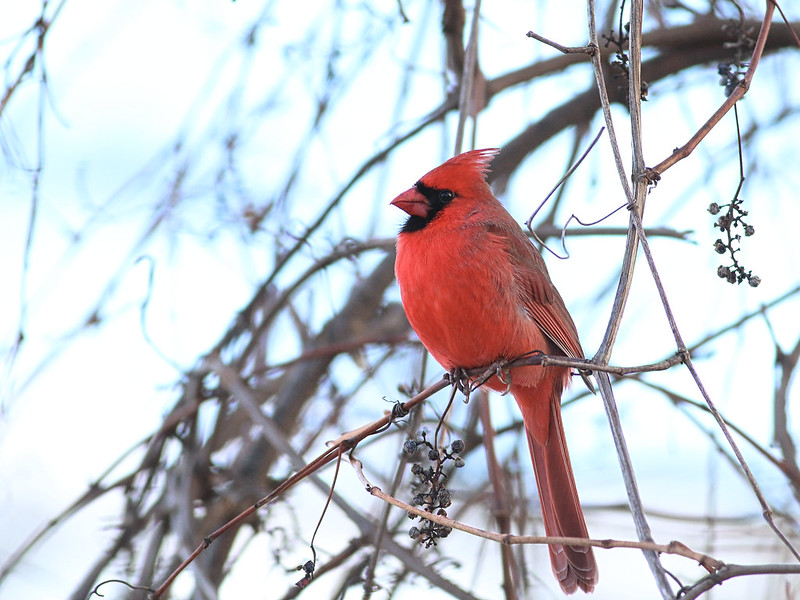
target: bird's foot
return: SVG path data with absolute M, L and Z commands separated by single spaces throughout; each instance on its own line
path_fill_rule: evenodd
M 593 394 L 597 393 L 595 388 L 590 378 L 592 374 L 592 371 L 587 369 L 579 369 L 578 373 L 589 390 Z
M 507 395 L 510 391 L 512 380 L 512 376 L 508 366 L 509 361 L 502 359 L 495 362 L 493 365 L 497 379 L 506 387 L 501 393 L 501 395 Z
M 510 361 L 506 359 L 499 359 L 486 369 L 482 375 L 474 379 L 471 386 L 473 390 L 479 387 L 488 381 L 491 377 L 496 376 L 501 383 L 507 387 L 500 393 L 503 395 L 509 393 L 512 381 L 512 377 L 508 365 Z
M 456 367 L 447 373 L 445 377 L 446 377 L 450 385 L 454 386 L 459 391 L 466 396 L 467 401 L 472 390 L 469 377 L 464 369 L 460 367 Z

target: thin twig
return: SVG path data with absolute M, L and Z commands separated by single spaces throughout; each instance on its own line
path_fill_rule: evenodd
M 772 574 L 796 574 L 800 573 L 800 565 L 778 564 L 743 565 L 729 564 L 725 564 L 718 571 L 703 578 L 692 586 L 682 589 L 681 600 L 694 600 L 707 591 L 729 579 L 742 576 Z
M 539 239 L 543 239 L 559 235 L 563 238 L 576 236 L 593 237 L 627 236 L 630 229 L 621 227 L 597 227 L 592 225 L 603 221 L 609 215 L 605 215 L 599 219 L 589 222 L 577 221 L 582 226 L 578 228 L 558 227 L 541 222 L 534 230 Z M 688 230 L 680 231 L 666 227 L 649 227 L 645 229 L 649 237 L 662 237 L 671 238 L 683 241 L 689 241 L 689 235 L 694 231 Z
M 771 3 L 775 5 L 787 27 L 787 28 L 794 40 L 796 45 L 800 48 L 800 38 L 794 30 L 776 0 L 770 0 Z
M 503 478 L 503 470 L 497 458 L 495 447 L 495 432 L 492 422 L 488 394 L 483 390 L 478 396 L 478 413 L 483 431 L 483 446 L 485 450 L 488 474 L 492 489 L 492 514 L 501 533 L 508 534 L 511 526 L 509 500 Z M 517 600 L 516 583 L 519 579 L 516 569 L 512 548 L 503 544 L 500 549 L 503 573 L 503 581 L 502 585 L 506 600 Z
M 588 147 L 578 159 L 557 182 L 549 193 L 545 197 L 539 205 L 525 222 L 525 225 L 531 234 L 540 244 L 545 245 L 538 237 L 536 233 L 532 228 L 532 221 L 544 205 L 549 199 L 559 188 L 575 171 L 585 159 L 594 147 L 598 141 L 605 129 L 603 126 L 597 134 Z M 564 228 L 561 233 L 563 235 Z
M 459 115 L 455 143 L 454 154 L 458 155 L 462 152 L 465 124 L 473 106 L 473 92 L 477 62 L 477 54 L 481 0 L 476 0 L 473 10 L 470 35 L 465 55 L 463 71 L 460 82 L 458 111 Z M 473 127 L 477 126 L 473 122 Z
M 531 38 L 543 43 L 556 49 L 564 54 L 571 54 L 582 53 L 590 56 L 594 54 L 597 48 L 591 46 L 569 47 L 559 44 L 532 31 L 528 31 L 526 35 Z
M 605 373 L 601 373 L 596 376 L 601 397 L 603 401 L 624 481 L 632 516 L 639 540 L 644 544 L 652 543 L 652 534 L 644 512 L 643 505 L 639 492 L 634 470 L 623 432 L 609 376 Z M 658 554 L 646 545 L 642 547 L 644 556 L 653 574 L 662 597 L 670 600 L 673 596 L 669 582 L 658 558 Z
M 795 345 L 791 351 L 787 354 L 775 340 L 776 363 L 778 370 L 773 402 L 774 408 L 774 430 L 773 437 L 775 445 L 779 448 L 783 457 L 781 463 L 785 472 L 792 482 L 793 491 L 796 499 L 800 500 L 800 470 L 797 463 L 797 446 L 792 436 L 789 424 L 788 409 L 788 396 L 791 382 L 796 372 L 800 355 L 800 339 Z
M 404 133 L 395 137 L 363 163 L 328 203 L 291 248 L 282 255 L 267 278 L 260 286 L 247 306 L 239 313 L 238 317 L 213 348 L 210 354 L 221 352 L 241 334 L 241 323 L 250 321 L 250 316 L 262 305 L 264 298 L 269 292 L 282 271 L 289 263 L 291 258 L 304 247 L 312 233 L 319 229 L 324 222 L 358 182 L 377 165 L 382 163 L 394 149 L 426 128 L 431 124 L 440 120 L 456 105 L 449 98 Z
M 642 224 L 635 213 L 632 215 L 641 239 L 641 245 L 648 263 L 655 282 L 679 352 L 684 358 L 684 362 L 704 399 L 744 472 L 751 487 L 762 508 L 764 519 L 776 535 L 786 546 L 799 562 L 800 554 L 774 522 L 772 511 L 748 465 L 730 432 L 725 422 L 705 388 L 687 350 L 677 326 L 657 270 L 646 238 L 643 234 Z
M 602 110 L 611 145 L 612 152 L 622 188 L 629 205 L 633 203 L 633 197 L 623 163 L 621 155 L 611 112 L 610 102 L 603 70 L 603 60 L 596 28 L 595 7 L 594 0 L 587 0 L 589 35 L 590 40 L 589 47 L 595 49 L 591 56 L 596 85 L 600 96 Z
M 736 331 L 745 323 L 756 316 L 764 314 L 766 310 L 774 307 L 799 294 L 800 294 L 800 285 L 797 285 L 778 297 L 763 305 L 759 308 L 744 315 L 735 321 L 709 334 L 689 347 L 689 352 L 693 353 L 698 349 L 723 334 Z
M 378 562 L 382 552 L 382 548 L 385 540 L 390 537 L 390 530 L 388 522 L 392 506 L 386 505 L 375 532 L 372 541 L 373 551 L 365 568 L 363 586 L 364 592 L 362 600 L 370 600 L 374 589 L 375 574 Z M 391 483 L 391 492 L 394 496 L 403 479 L 404 473 L 408 463 L 408 456 L 404 451 L 398 459 L 394 477 Z M 416 431 L 421 421 L 422 410 L 414 410 L 410 416 L 409 431 Z
M 644 372 L 663 371 L 682 363 L 684 359 L 682 355 L 676 355 L 656 363 L 627 367 L 598 364 L 593 360 L 567 357 L 559 355 L 549 355 L 536 351 L 502 363 L 502 367 L 506 369 L 525 366 L 545 366 L 570 367 L 580 371 L 594 371 L 624 376 Z M 492 377 L 496 375 L 498 363 L 490 365 L 467 370 L 466 374 L 478 385 L 473 385 L 473 389 L 483 384 Z
M 280 497 L 295 485 L 339 456 L 340 446 L 344 445 L 346 450 L 352 449 L 361 441 L 367 437 L 381 431 L 391 423 L 395 417 L 393 412 L 354 432 L 342 437 L 317 457 L 280 484 L 269 494 L 259 500 L 235 517 L 205 537 L 202 542 L 165 580 L 156 590 L 152 597 L 157 600 L 164 594 L 178 575 L 202 553 L 215 540 L 247 519 L 259 509 Z M 448 382 L 443 379 L 431 385 L 408 401 L 400 405 L 400 410 L 406 412 L 438 391 L 447 387 Z
M 798 551 L 774 522 L 772 511 L 741 452 L 731 434 L 726 424 L 706 390 L 690 358 L 685 362 L 698 388 L 736 457 L 747 478 L 756 497 L 761 505 L 763 518 L 771 529 L 798 561 L 800 561 L 800 555 Z
M 608 362 L 615 341 L 629 293 L 638 245 L 638 240 L 633 226 L 629 225 L 625 251 L 617 290 L 612 307 L 608 325 L 600 346 L 594 357 L 595 362 L 604 364 Z M 605 77 L 603 73 L 602 58 L 599 50 L 592 57 L 596 83 L 600 97 L 602 109 L 620 182 L 629 206 L 633 206 L 634 200 L 622 160 L 612 118 L 609 98 L 605 83 Z M 599 49 L 599 44 L 596 27 L 594 0 L 588 0 L 588 15 L 590 44 Z
M 766 8 L 760 31 L 746 72 L 741 82 L 708 120 L 692 137 L 689 141 L 680 148 L 676 148 L 670 156 L 662 161 L 652 169 L 656 176 L 663 174 L 666 170 L 681 160 L 689 156 L 698 145 L 719 122 L 722 118 L 747 92 L 764 50 L 771 24 L 775 6 L 773 0 L 766 0 Z
M 641 45 L 643 4 L 641 0 L 633 0 L 630 11 L 628 103 L 631 115 L 631 132 L 633 143 L 633 160 L 632 171 L 635 189 L 632 193 L 627 181 L 611 119 L 609 103 L 599 54 L 593 55 L 595 74 L 617 169 L 631 212 L 631 219 L 620 278 L 611 314 L 604 338 L 593 360 L 602 363 L 608 362 L 621 321 L 625 305 L 629 294 L 639 240 L 633 217 L 640 217 L 644 209 L 647 183 L 643 176 L 644 170 L 644 160 L 642 150 L 641 105 Z M 611 384 L 607 374 L 599 374 L 597 378 L 615 445 L 637 534 L 640 541 L 653 541 L 644 511 L 631 461 L 620 422 Z M 674 597 L 669 580 L 655 552 L 645 550 L 644 555 L 653 574 L 657 586 L 664 600 Z M 589 22 L 591 43 L 598 45 L 593 0 L 589 0 Z
M 570 537 L 544 536 L 521 536 L 489 531 L 460 522 L 406 503 L 385 493 L 378 487 L 370 483 L 363 471 L 363 467 L 359 461 L 349 460 L 360 480 L 369 494 L 403 510 L 442 525 L 485 539 L 506 545 L 527 544 L 545 544 L 579 546 L 585 546 L 608 549 L 615 548 L 628 548 L 645 550 L 657 553 L 670 554 L 684 557 L 694 561 L 712 573 L 723 567 L 725 563 L 705 554 L 694 551 L 681 542 L 673 541 L 665 545 L 647 541 L 637 541 L 606 539 L 602 540 Z
M 727 417 L 723 417 L 729 428 L 743 439 L 766 460 L 783 473 L 790 481 L 793 487 L 800 489 L 800 475 L 785 462 L 771 453 L 760 443 L 743 429 L 730 421 Z M 695 408 L 706 413 L 711 414 L 709 407 L 705 404 L 691 399 L 672 390 L 664 386 L 653 383 L 642 378 L 636 378 L 640 383 L 663 394 L 676 406 L 685 405 Z

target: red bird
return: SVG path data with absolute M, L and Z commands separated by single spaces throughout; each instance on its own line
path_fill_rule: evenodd
M 485 177 L 497 148 L 461 153 L 425 175 L 411 188 L 390 202 L 410 215 L 397 237 L 396 274 L 406 315 L 426 349 L 447 370 L 487 367 L 498 361 L 514 359 L 532 351 L 578 358 L 584 357 L 575 326 L 562 299 L 550 279 L 543 258 L 519 226 L 492 193 Z M 510 386 L 493 376 L 486 384 L 497 392 L 509 388 L 522 413 L 540 498 L 546 535 L 589 538 L 579 500 L 567 448 L 560 409 L 562 391 L 570 382 L 569 368 L 528 366 L 510 369 Z M 549 545 L 552 568 L 564 593 L 592 592 L 599 574 L 591 547 Z

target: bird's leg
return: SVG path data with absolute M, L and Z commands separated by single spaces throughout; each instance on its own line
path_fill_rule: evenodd
M 473 389 L 470 384 L 469 377 L 464 369 L 460 367 L 456 367 L 447 373 L 446 377 L 451 385 L 453 386 L 465 396 L 465 403 L 468 402 L 470 394 Z
M 507 366 L 509 361 L 502 359 L 495 362 L 493 366 L 498 380 L 507 387 L 500 394 L 505 395 L 509 393 L 512 382 L 512 376 L 510 371 Z
M 496 376 L 498 380 L 506 386 L 506 389 L 500 394 L 505 395 L 510 391 L 511 381 L 511 374 L 508 368 L 509 360 L 501 358 L 494 362 L 490 367 L 486 369 L 482 375 L 474 379 L 471 386 L 472 390 L 476 389 L 488 381 L 491 377 Z

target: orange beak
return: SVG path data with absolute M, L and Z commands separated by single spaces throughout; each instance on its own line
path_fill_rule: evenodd
M 427 217 L 430 207 L 429 203 L 426 197 L 415 188 L 417 187 L 412 187 L 391 201 L 391 204 L 399 208 L 411 216 L 416 216 L 424 218 Z

